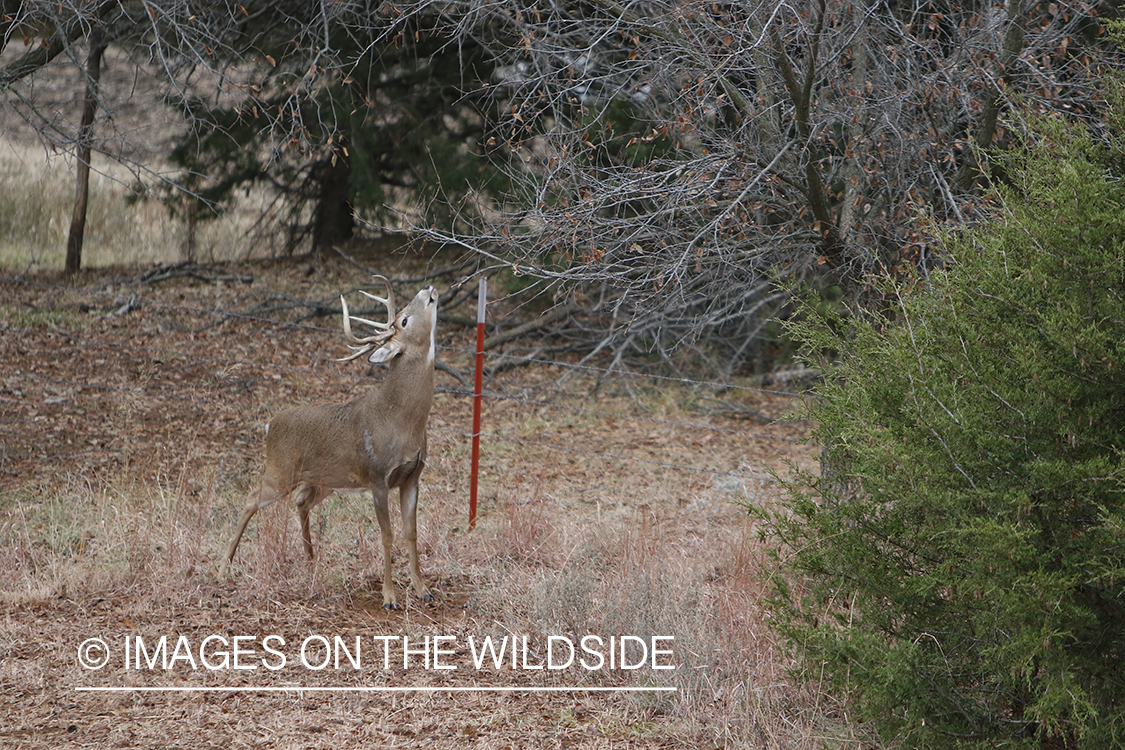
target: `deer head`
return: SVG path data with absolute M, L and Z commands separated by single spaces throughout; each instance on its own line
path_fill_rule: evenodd
M 431 285 L 420 291 L 400 316 L 396 316 L 393 294 L 388 280 L 382 276 L 375 276 L 383 281 L 387 288 L 388 296 L 382 297 L 360 290 L 361 294 L 385 305 L 388 313 L 388 323 L 382 323 L 350 315 L 345 298 L 341 296 L 344 335 L 354 353 L 338 361 L 350 361 L 371 352 L 368 362 L 377 363 L 388 362 L 401 354 L 413 344 L 417 344 L 427 337 L 429 345 L 427 350 L 431 365 L 434 359 L 437 296 Z M 378 332 L 374 335 L 361 338 L 352 333 L 350 321 L 354 321 L 370 326 Z

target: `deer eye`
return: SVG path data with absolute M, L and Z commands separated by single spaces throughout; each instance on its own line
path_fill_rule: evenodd
M 409 316 L 403 316 L 403 317 L 400 322 L 400 326 L 404 328 L 408 325 Z

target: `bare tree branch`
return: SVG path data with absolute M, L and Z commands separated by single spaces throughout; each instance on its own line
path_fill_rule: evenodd
M 0 69 L 0 91 L 7 89 L 14 83 L 34 74 L 87 34 L 99 15 L 111 4 L 111 0 L 102 0 L 96 4 L 78 8 L 63 8 L 60 2 L 60 17 L 46 16 L 30 12 L 21 17 L 15 7 L 23 5 L 37 5 L 32 3 L 5 2 L 3 11 L 7 26 L 4 30 L 4 43 L 8 42 L 9 30 L 19 23 L 37 24 L 47 22 L 55 26 L 54 32 L 19 58 Z
M 440 10 L 452 35 L 468 35 L 495 52 L 499 74 L 479 92 L 501 99 L 508 118 L 495 125 L 493 158 L 507 158 L 512 189 L 485 219 L 464 214 L 452 231 L 417 225 L 426 237 L 469 249 L 522 275 L 585 289 L 612 335 L 592 339 L 593 349 L 666 354 L 705 335 L 736 367 L 768 358 L 769 319 L 784 311 L 788 298 L 777 289 L 801 282 L 842 286 L 848 303 L 860 301 L 871 274 L 923 274 L 940 258 L 918 216 L 927 214 L 933 226 L 973 223 L 983 212 L 971 178 L 978 172 L 973 151 L 1005 146 L 1004 112 L 1016 95 L 1037 109 L 1095 120 L 1100 117 L 1094 79 L 1113 60 L 1097 19 L 1102 7 L 1069 0 L 1047 6 L 998 0 L 959 6 L 914 0 L 893 4 L 812 0 L 715 4 L 698 0 L 596 0 L 592 3 L 440 2 L 420 0 L 404 9 L 406 14 Z

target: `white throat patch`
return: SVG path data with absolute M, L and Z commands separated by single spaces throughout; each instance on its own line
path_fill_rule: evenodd
M 430 346 L 428 356 L 428 361 L 430 365 L 434 364 L 436 357 L 436 334 L 437 312 L 436 303 L 432 321 L 430 340 Z

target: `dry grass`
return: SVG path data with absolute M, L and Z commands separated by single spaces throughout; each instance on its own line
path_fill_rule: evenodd
M 546 635 L 674 635 L 675 672 L 570 676 L 546 683 L 675 685 L 677 694 L 597 695 L 544 702 L 554 714 L 517 718 L 527 710 L 482 702 L 480 715 L 459 717 L 490 742 L 542 733 L 629 741 L 635 746 L 808 748 L 844 738 L 818 695 L 789 681 L 787 656 L 769 627 L 769 613 L 762 600 L 770 569 L 755 535 L 731 496 L 715 499 L 732 505 L 709 518 L 674 508 L 621 506 L 599 518 L 559 509 L 541 486 L 501 493 L 473 533 L 453 530 L 464 526 L 463 494 L 427 490 L 421 537 L 425 572 L 441 603 L 389 615 L 379 611 L 379 535 L 367 501 L 359 496 L 334 497 L 315 513 L 320 557 L 313 565 L 304 560 L 291 507 L 277 507 L 258 515 L 241 552 L 236 587 L 216 585 L 211 578 L 217 555 L 229 533 L 242 495 L 223 491 L 192 494 L 182 484 L 66 486 L 37 501 L 9 494 L 4 500 L 0 550 L 0 598 L 9 626 L 0 628 L 0 643 L 30 645 L 46 629 L 59 653 L 28 660 L 54 673 L 62 689 L 80 684 L 118 684 L 122 674 L 87 674 L 69 664 L 84 627 L 92 635 L 160 634 L 215 632 L 301 634 L 411 633 L 417 635 L 530 635 L 539 660 Z M 468 710 L 462 699 L 411 696 L 398 699 L 411 707 L 421 740 L 428 724 L 447 732 L 448 711 Z M 484 684 L 542 684 L 535 673 L 478 675 Z M 16 661 L 6 661 L 0 682 L 27 690 Z M 191 705 L 181 699 L 148 698 L 149 707 L 171 712 Z M 398 684 L 429 684 L 430 674 L 402 673 Z M 338 698 L 330 711 L 347 716 L 357 702 Z M 256 717 L 257 732 L 285 734 L 283 720 L 271 728 Z M 79 699 L 104 709 L 120 699 Z M 144 683 L 185 684 L 160 674 Z M 383 727 L 399 735 L 409 723 Z M 298 673 L 287 679 L 322 684 Z M 28 616 L 40 626 L 26 634 Z M 405 590 L 400 560 L 397 585 Z M 531 696 L 514 702 L 542 703 Z
M 74 201 L 75 179 L 73 159 L 63 155 L 48 156 L 42 149 L 9 141 L 0 145 L 0 268 L 62 269 Z M 119 164 L 96 158 L 90 178 L 90 195 L 84 239 L 83 266 L 89 268 L 175 262 L 186 258 L 188 227 L 157 200 L 133 200 L 136 176 Z M 240 203 L 239 208 L 197 226 L 195 259 L 209 262 L 249 258 L 251 246 L 248 237 L 258 216 L 255 209 L 264 207 L 265 197 L 260 192 Z M 275 248 L 258 247 L 259 252 L 269 252 Z
M 485 440 L 479 524 L 466 530 L 468 401 L 458 395 L 439 394 L 431 424 L 431 457 L 423 483 L 419 533 L 423 572 L 439 600 L 388 613 L 380 609 L 380 541 L 369 497 L 333 496 L 312 514 L 319 559 L 305 561 L 293 508 L 285 502 L 257 514 L 241 545 L 233 583 L 216 583 L 213 572 L 260 464 L 261 421 L 274 409 L 292 402 L 346 398 L 356 388 L 317 329 L 270 328 L 242 318 L 203 330 L 207 308 L 237 306 L 262 289 L 316 298 L 355 282 L 350 268 L 326 267 L 313 276 L 281 265 L 256 268 L 250 289 L 184 282 L 143 289 L 148 304 L 120 320 L 100 317 L 114 302 L 94 306 L 82 290 L 4 282 L 5 293 L 19 297 L 1 312 L 0 387 L 12 420 L 0 435 L 0 712 L 0 745 L 29 748 L 54 747 L 71 740 L 94 746 L 334 747 L 380 744 L 404 747 L 664 747 L 807 748 L 848 745 L 850 732 L 833 699 L 789 680 L 790 659 L 771 627 L 764 595 L 772 572 L 742 504 L 776 502 L 773 484 L 652 464 L 762 470 L 813 460 L 805 447 L 782 440 L 672 427 L 669 422 L 696 423 L 791 438 L 800 427 L 738 422 L 707 414 L 685 387 L 633 388 L 631 395 L 572 378 L 565 394 L 549 390 L 558 372 L 526 370 L 492 386 L 521 399 L 487 401 L 485 429 L 523 442 Z M 547 672 L 521 669 L 469 670 L 467 652 L 451 657 L 466 668 L 447 674 L 419 669 L 250 672 L 83 670 L 74 656 L 86 637 L 202 636 L 281 634 L 291 644 L 311 634 L 410 637 L 528 636 L 533 664 L 549 636 L 674 635 L 675 671 Z M 603 694 L 319 693 L 89 694 L 74 687 L 104 685 L 498 685 L 674 685 L 676 693 Z M 641 421 L 526 404 L 542 400 L 665 421 Z M 779 415 L 790 402 L 747 395 L 762 412 Z M 57 357 L 59 330 L 86 342 Z M 401 558 L 394 569 L 400 595 L 408 585 Z M 444 345 L 462 349 L 461 333 L 447 330 Z M 237 367 L 205 359 L 217 355 L 241 361 Z M 464 367 L 454 350 L 446 361 Z
M 845 737 L 816 705 L 817 695 L 793 682 L 787 672 L 791 665 L 785 648 L 770 627 L 770 612 L 765 600 L 772 570 L 765 551 L 741 505 L 746 502 L 770 502 L 771 489 L 741 487 L 733 492 L 721 483 L 684 507 L 674 493 L 647 491 L 654 485 L 641 481 L 616 505 L 591 514 L 558 509 L 557 500 L 539 485 L 501 500 L 489 524 L 489 573 L 474 603 L 483 610 L 505 613 L 497 619 L 507 629 L 578 636 L 588 633 L 674 636 L 677 668 L 667 681 L 654 672 L 644 676 L 658 684 L 674 684 L 677 694 L 647 694 L 634 700 L 648 715 L 672 717 L 687 736 L 713 746 L 783 748 L 820 747 L 823 742 Z

